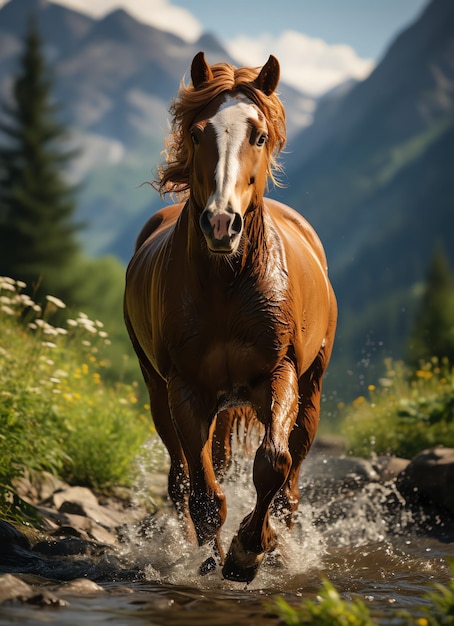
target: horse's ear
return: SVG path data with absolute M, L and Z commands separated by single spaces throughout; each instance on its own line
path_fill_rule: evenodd
M 261 70 L 255 82 L 258 88 L 268 96 L 274 92 L 278 84 L 280 76 L 280 67 L 279 62 L 275 56 L 270 55 L 268 60 Z
M 191 77 L 194 88 L 197 89 L 212 80 L 213 76 L 212 72 L 210 68 L 205 59 L 204 51 L 200 51 L 194 58 L 191 65 Z

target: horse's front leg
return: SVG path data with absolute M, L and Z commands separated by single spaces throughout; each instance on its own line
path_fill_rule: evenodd
M 220 543 L 219 537 L 220 529 L 226 518 L 226 506 L 225 497 L 216 479 L 212 459 L 212 437 L 214 409 L 209 407 L 180 376 L 175 376 L 168 382 L 168 392 L 169 404 L 173 421 L 188 464 L 190 485 L 189 492 L 189 510 L 195 528 L 198 544 L 201 546 L 212 541 L 215 553 L 222 563 L 224 555 Z
M 288 446 L 289 437 L 296 420 L 298 408 L 298 384 L 294 365 L 286 360 L 274 373 L 270 384 L 258 390 L 254 399 L 258 417 L 265 427 L 265 435 L 256 453 L 253 472 L 253 478 L 257 496 L 255 508 L 241 523 L 238 534 L 233 539 L 224 564 L 223 573 L 225 578 L 245 582 L 252 582 L 265 553 L 276 546 L 276 535 L 269 521 L 269 509 L 274 497 L 286 481 L 292 462 Z

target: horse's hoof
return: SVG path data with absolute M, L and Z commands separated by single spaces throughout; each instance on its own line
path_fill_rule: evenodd
M 204 576 L 215 571 L 217 566 L 216 561 L 213 557 L 209 557 L 201 564 L 199 570 L 199 575 Z
M 223 566 L 222 575 L 226 579 L 238 582 L 250 583 L 255 577 L 259 567 L 264 557 L 264 553 L 256 553 L 251 551 L 245 550 L 236 535 L 233 540 Z

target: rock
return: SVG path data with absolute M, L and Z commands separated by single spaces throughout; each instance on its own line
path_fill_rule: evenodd
M 78 578 L 66 583 L 61 585 L 59 588 L 60 591 L 69 594 L 90 594 L 95 593 L 104 592 L 104 589 L 96 583 L 88 579 L 82 578 Z
M 408 465 L 400 477 L 399 485 L 406 495 L 417 492 L 422 499 L 431 502 L 454 515 L 454 449 L 439 446 L 425 450 L 416 456 Z
M 50 498 L 51 503 L 55 509 L 59 510 L 64 503 L 72 503 L 75 505 L 80 505 L 81 509 L 85 506 L 98 506 L 98 500 L 91 490 L 85 487 L 69 487 L 63 490 L 54 492 Z M 67 511 L 71 513 L 76 511 Z
M 342 456 L 345 452 L 345 442 L 343 437 L 334 435 L 325 435 L 321 436 L 317 436 L 314 441 L 310 450 L 309 456 L 319 455 L 328 456 Z
M 22 600 L 32 595 L 33 591 L 32 587 L 24 582 L 19 578 L 10 574 L 4 574 L 0 576 L 0 605 L 7 601 L 18 600 Z
M 410 462 L 408 459 L 390 456 L 381 456 L 373 460 L 372 463 L 374 470 L 379 474 L 380 481 L 387 482 L 395 480 L 399 474 L 406 469 Z
M 51 540 L 51 539 L 38 542 L 33 548 L 33 551 L 46 556 L 62 556 L 89 555 L 100 550 L 100 546 L 96 546 L 93 542 L 75 538 L 66 538 L 58 540 Z
M 46 590 L 37 590 L 17 577 L 10 574 L 5 574 L 0 577 L 0 604 L 15 603 L 21 603 L 28 604 L 40 607 L 56 606 L 58 607 L 67 606 L 67 602 L 59 598 L 52 593 Z

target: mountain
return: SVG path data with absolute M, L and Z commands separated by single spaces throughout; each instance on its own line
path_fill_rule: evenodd
M 73 142 L 81 152 L 72 172 L 73 179 L 82 184 L 79 200 L 79 220 L 90 225 L 83 235 L 83 242 L 88 252 L 96 254 L 114 253 L 125 261 L 130 257 L 138 226 L 162 203 L 157 194 L 142 184 L 153 177 L 152 171 L 161 159 L 170 102 L 175 95 L 183 75 L 187 73 L 193 56 L 203 48 L 211 64 L 223 60 L 236 64 L 213 35 L 206 33 L 195 43 L 188 43 L 176 36 L 140 22 L 120 8 L 98 20 L 45 0 L 11 0 L 0 9 L 0 100 L 8 98 L 29 15 L 36 16 L 46 55 L 55 75 L 55 96 L 62 105 L 63 119 L 72 132 Z M 310 120 L 314 106 L 314 100 L 283 84 L 281 90 L 286 102 L 290 133 L 295 132 Z
M 450 0 L 433 0 L 415 23 L 399 35 L 373 73 L 343 96 L 319 104 L 312 125 L 297 135 L 291 142 L 287 166 L 288 188 L 278 197 L 301 211 L 317 229 L 327 250 L 332 278 L 340 303 L 340 321 L 338 337 L 338 357 L 357 365 L 360 372 L 377 352 L 402 357 L 421 287 L 436 243 L 440 241 L 454 266 L 454 3 Z

